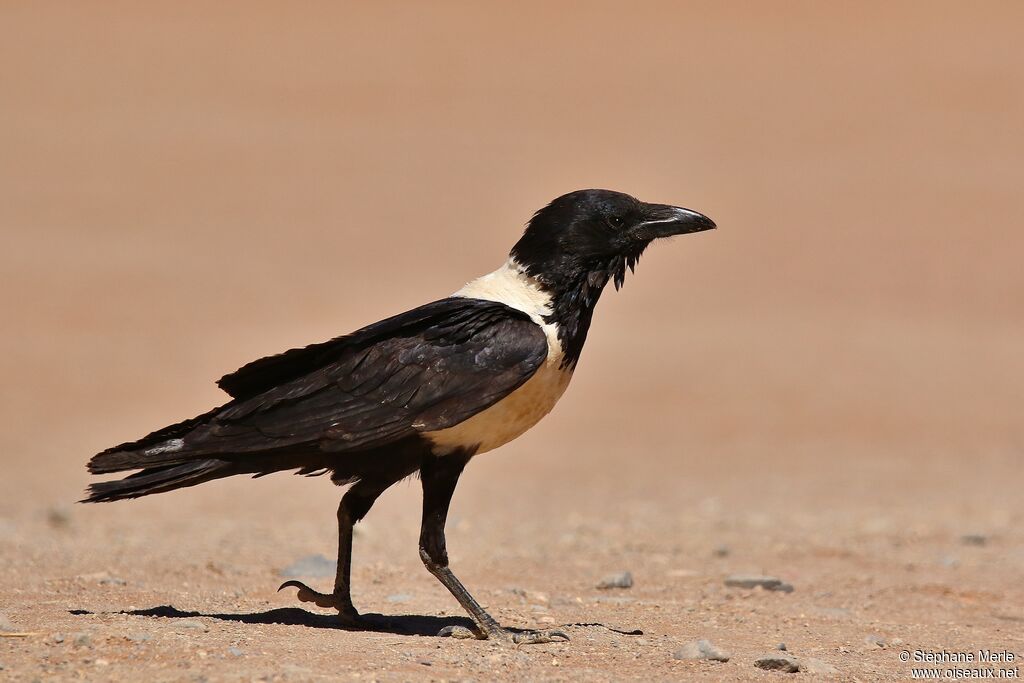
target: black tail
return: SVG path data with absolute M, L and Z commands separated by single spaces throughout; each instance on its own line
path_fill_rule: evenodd
M 119 480 L 91 484 L 88 489 L 88 496 L 80 502 L 106 502 L 125 499 L 129 499 L 196 485 L 208 481 L 240 473 L 235 464 L 226 460 L 208 459 L 158 467 L 149 467 Z
M 199 416 L 158 430 L 137 441 L 125 443 L 108 449 L 92 457 L 87 466 L 91 474 L 102 474 L 139 470 L 119 480 L 96 483 L 89 486 L 84 502 L 104 502 L 134 498 L 191 486 L 217 479 L 240 474 L 259 476 L 286 470 L 298 470 L 297 474 L 312 475 L 332 469 L 333 462 L 324 455 L 315 452 L 268 448 L 262 451 L 232 452 L 220 442 L 211 443 L 204 430 L 222 407 Z

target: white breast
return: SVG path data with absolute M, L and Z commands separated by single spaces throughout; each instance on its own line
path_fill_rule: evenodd
M 497 270 L 469 283 L 452 295 L 500 302 L 528 314 L 543 330 L 547 338 L 548 352 L 545 362 L 528 381 L 499 402 L 459 424 L 447 429 L 424 433 L 433 443 L 436 454 L 445 454 L 461 448 L 476 448 L 476 454 L 492 450 L 520 436 L 536 424 L 552 409 L 567 387 L 573 372 L 560 367 L 564 353 L 557 335 L 557 325 L 544 323 L 543 316 L 550 314 L 551 297 L 511 259 Z

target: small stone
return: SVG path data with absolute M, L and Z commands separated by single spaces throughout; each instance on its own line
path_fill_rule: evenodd
M 70 524 L 71 516 L 71 510 L 66 506 L 53 506 L 47 512 L 47 520 L 50 525 L 55 528 L 65 528 Z
M 765 670 L 778 671 L 786 673 L 796 673 L 800 671 L 800 665 L 798 661 L 791 657 L 783 655 L 771 655 L 757 659 L 754 663 L 755 667 L 760 668 Z
M 864 638 L 866 644 L 880 648 L 886 648 L 887 644 L 883 637 L 876 634 L 870 634 Z
M 760 588 L 770 591 L 784 592 L 788 593 L 794 590 L 793 586 L 775 577 L 758 575 L 731 575 L 725 579 L 724 583 L 728 587 L 732 587 L 748 589 Z
M 716 646 L 706 639 L 701 639 L 688 642 L 673 653 L 673 658 L 677 660 L 708 660 L 712 661 L 725 662 L 729 661 L 731 655 Z
M 401 593 L 397 593 L 386 596 L 386 601 L 393 603 L 403 603 L 411 601 L 413 599 L 413 595 Z
M 631 572 L 627 571 L 607 576 L 598 583 L 596 587 L 600 589 L 624 588 L 623 589 L 631 588 L 634 584 L 633 578 Z
M 787 647 L 785 643 L 780 643 L 776 645 L 776 649 L 780 651 L 787 651 Z
M 227 651 L 231 655 L 235 657 L 240 657 L 244 654 L 242 650 L 236 647 L 229 647 Z
M 207 625 L 201 622 L 193 620 L 183 620 L 175 623 L 176 627 L 181 629 L 196 630 L 208 631 Z
M 299 577 L 316 578 L 323 578 L 334 577 L 336 573 L 337 565 L 336 561 L 330 560 L 319 554 L 304 557 L 281 570 L 280 575 L 286 578 L 295 578 Z
M 987 545 L 989 539 L 986 535 L 977 533 L 976 533 L 962 535 L 960 540 L 963 545 L 976 546 L 983 546 Z
M 827 676 L 836 676 L 839 672 L 835 667 L 828 663 L 822 660 L 813 658 L 808 658 L 799 661 L 800 671 L 812 674 Z
M 125 579 L 108 575 L 98 580 L 100 585 L 110 585 L 123 586 L 127 584 L 127 582 Z

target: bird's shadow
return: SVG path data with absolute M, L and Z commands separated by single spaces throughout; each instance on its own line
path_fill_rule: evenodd
M 467 618 L 417 615 L 397 615 L 367 614 L 361 615 L 357 623 L 345 623 L 335 616 L 317 614 L 298 608 L 279 608 L 262 612 L 244 613 L 207 613 L 195 611 L 183 611 L 168 604 L 145 609 L 125 610 L 114 613 L 137 616 L 185 619 L 206 618 L 249 624 L 276 624 L 359 632 L 374 632 L 408 636 L 435 636 L 447 626 L 473 627 L 472 621 Z M 78 609 L 68 611 L 74 615 L 93 615 L 101 613 Z

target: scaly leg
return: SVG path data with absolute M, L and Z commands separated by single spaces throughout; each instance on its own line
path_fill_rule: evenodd
M 420 543 L 420 556 L 426 567 L 450 592 L 471 617 L 479 630 L 476 635 L 461 627 L 446 627 L 439 635 L 493 639 L 519 644 L 546 643 L 569 639 L 569 635 L 557 630 L 529 631 L 517 632 L 506 630 L 477 602 L 449 568 L 444 531 L 450 502 L 460 475 L 469 457 L 457 453 L 428 459 L 420 469 L 424 495 Z
M 361 480 L 350 488 L 344 495 L 339 505 L 337 513 L 339 534 L 337 568 L 333 593 L 327 594 L 316 591 L 299 581 L 291 580 L 283 583 L 278 590 L 288 587 L 298 587 L 298 599 L 303 602 L 310 602 L 320 607 L 337 609 L 343 621 L 354 623 L 360 617 L 351 600 L 350 584 L 353 526 L 366 515 L 379 495 L 394 482 Z

